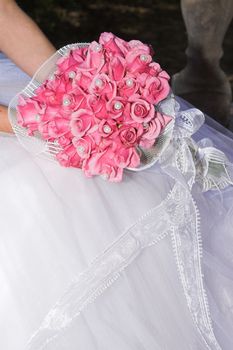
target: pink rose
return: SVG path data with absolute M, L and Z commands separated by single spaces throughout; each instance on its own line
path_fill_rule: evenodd
M 146 80 L 144 88 L 141 88 L 142 94 L 143 97 L 149 102 L 153 104 L 157 104 L 158 103 L 167 97 L 170 91 L 170 87 L 168 82 L 169 78 L 169 77 L 165 71 L 161 71 L 157 76 L 150 77 Z
M 111 79 L 117 81 L 121 81 L 123 78 L 125 73 L 125 69 L 126 63 L 124 58 L 118 55 L 116 55 L 110 60 L 109 65 L 109 75 Z
M 131 107 L 131 116 L 133 120 L 140 123 L 145 122 L 147 122 L 154 118 L 155 114 L 155 109 L 153 105 L 140 98 L 136 95 L 131 98 L 130 97 Z
M 76 75 L 73 81 L 73 87 L 77 87 L 77 89 L 85 93 L 88 93 L 89 87 L 93 79 L 93 74 L 88 70 L 81 70 L 79 67 L 76 72 Z
M 127 54 L 126 57 L 126 67 L 129 72 L 135 73 L 139 73 L 145 71 L 152 60 L 150 53 L 149 47 L 145 45 L 140 46 L 132 48 Z
M 104 119 L 99 123 L 98 128 L 98 134 L 100 137 L 101 138 L 109 138 L 114 132 L 118 131 L 117 126 L 114 120 L 104 120 Z
M 80 109 L 77 111 L 72 113 L 71 117 L 70 126 L 72 134 L 78 138 L 80 138 L 84 136 L 91 127 L 93 124 L 94 120 L 94 116 L 92 111 L 84 109 Z
M 128 99 L 130 96 L 134 95 L 138 92 L 139 86 L 139 85 L 134 76 L 128 75 L 126 77 L 121 80 L 118 84 L 118 87 L 119 95 L 124 98 Z
M 74 146 L 71 144 L 66 147 L 56 155 L 56 158 L 61 165 L 65 167 L 72 167 L 81 168 L 82 164 L 82 160 L 77 153 L 77 152 Z
M 151 76 L 147 71 L 139 74 L 137 74 L 136 81 L 139 85 L 141 92 L 143 87 L 144 89 L 147 79 L 151 78 Z
M 78 92 L 76 92 L 75 95 L 75 110 L 82 109 L 87 109 L 88 107 L 87 99 L 86 95 Z
M 107 102 L 105 98 L 105 97 L 98 95 L 89 95 L 87 98 L 87 105 L 93 112 L 96 118 L 101 119 L 107 119 L 108 117 L 107 111 L 106 107 L 107 108 L 106 104 Z
M 104 47 L 107 52 L 107 53 L 124 55 L 125 56 L 129 49 L 128 44 L 127 42 L 117 37 L 111 33 L 110 33 L 105 32 L 101 34 L 99 39 L 99 43 L 104 46 Z
M 162 129 L 161 124 L 159 120 L 155 118 L 155 119 L 151 121 L 146 125 L 144 127 L 145 131 L 140 141 L 139 145 L 147 149 L 151 148 L 154 144 L 156 139 L 159 135 Z
M 76 69 L 77 63 L 76 59 L 73 56 L 73 51 L 71 50 L 68 54 L 59 58 L 56 64 L 58 68 L 58 72 L 59 74 L 63 74 L 69 71 L 74 70 Z
M 135 168 L 140 165 L 140 157 L 135 148 L 135 147 L 126 148 L 122 147 L 123 148 L 118 149 L 116 156 L 116 163 L 122 168 L 128 167 Z
M 72 142 L 78 154 L 81 159 L 88 159 L 90 156 L 92 151 L 95 146 L 95 145 L 92 138 L 89 136 L 87 135 L 82 138 L 73 137 Z
M 44 112 L 44 107 L 41 107 L 41 106 L 37 101 L 32 98 L 28 99 L 24 99 L 21 95 L 18 102 L 17 111 L 17 120 L 19 124 L 23 127 L 24 127 L 28 128 L 29 135 L 33 135 L 34 131 L 38 130 L 38 123 L 39 123 Z
M 46 83 L 40 86 L 40 87 L 36 89 L 36 100 L 40 102 L 44 106 L 48 107 L 48 106 L 60 109 L 61 107 L 63 110 L 63 106 L 66 110 L 72 109 L 74 106 L 73 101 L 74 103 L 74 93 L 75 91 L 70 81 L 63 76 L 64 77 L 55 76 L 53 80 L 49 80 L 45 82 Z M 68 103 L 66 104 L 64 103 L 66 98 L 68 98 Z
M 57 140 L 60 146 L 64 148 L 72 143 L 72 137 L 73 137 L 71 133 L 69 132 L 67 132 L 67 133 L 59 137 Z
M 53 140 L 67 133 L 69 129 L 69 122 L 67 119 L 63 118 L 54 118 L 54 119 L 45 123 L 41 123 L 38 125 L 38 129 L 44 139 L 53 139 Z
M 92 41 L 94 42 L 91 42 L 88 48 L 87 53 L 84 64 L 83 63 L 80 67 L 82 70 L 82 67 L 91 68 L 92 75 L 93 74 L 95 74 L 99 72 L 102 68 L 105 63 L 105 59 L 103 51 L 103 47 L 98 43 L 96 41 Z
M 90 177 L 94 175 L 99 175 L 103 177 L 103 178 L 112 182 L 118 182 L 122 180 L 123 170 L 124 169 L 118 166 L 117 165 L 115 161 L 115 154 L 110 147 L 107 149 L 101 152 L 95 154 L 83 164 L 83 168 L 82 168 L 85 173 L 86 176 Z
M 82 47 L 74 49 L 72 49 L 72 55 L 78 65 L 82 64 L 86 58 L 88 49 L 88 45 L 87 47 Z
M 141 126 L 141 130 L 137 130 L 137 128 L 133 126 L 122 126 L 119 130 L 119 137 L 123 145 L 127 147 L 131 147 L 137 145 L 139 137 L 141 136 L 143 130 Z
M 102 73 L 94 76 L 92 81 L 89 87 L 89 92 L 92 94 L 106 96 L 107 99 L 111 99 L 115 97 L 116 95 L 116 91 L 117 85 L 116 87 L 116 82 L 111 80 L 108 75 Z
M 156 113 L 156 117 L 146 125 L 144 125 L 144 132 L 139 144 L 141 146 L 147 149 L 151 148 L 154 144 L 156 140 L 159 136 L 166 125 L 170 122 L 172 118 L 168 116 L 162 115 L 161 113 L 157 112 Z
M 121 117 L 123 117 L 125 109 L 127 104 L 125 100 L 121 97 L 116 96 L 116 97 L 111 100 L 107 102 L 107 110 L 110 116 L 114 119 L 118 119 Z

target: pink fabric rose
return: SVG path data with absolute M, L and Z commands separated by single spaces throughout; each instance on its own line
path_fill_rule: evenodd
M 69 71 L 73 69 L 75 70 L 77 64 L 77 60 L 75 59 L 73 55 L 73 51 L 71 50 L 68 55 L 62 56 L 62 57 L 58 59 L 57 64 L 58 72 L 56 73 L 62 74 L 60 73 L 64 74 Z
M 141 45 L 136 45 L 133 47 L 131 49 L 127 54 L 125 58 L 126 60 L 126 66 L 128 71 L 134 73 L 141 73 L 146 70 L 149 64 L 152 60 L 152 58 L 150 54 L 150 50 L 148 46 L 143 44 Z
M 108 75 L 102 73 L 94 76 L 89 86 L 89 91 L 91 94 L 100 95 L 104 96 L 105 97 L 109 100 L 115 97 L 116 95 L 116 90 L 117 86 L 115 81 L 111 80 Z
M 57 77 L 52 80 L 45 81 L 45 84 L 36 89 L 36 100 L 46 107 L 46 112 L 48 112 L 48 107 L 50 107 L 51 117 L 55 108 L 57 112 L 60 112 L 60 109 L 64 110 L 72 110 L 75 106 L 75 90 L 72 85 L 70 81 L 64 77 Z M 68 103 L 66 105 L 65 101 L 67 99 Z
M 95 145 L 92 138 L 89 136 L 87 135 L 82 138 L 73 137 L 72 142 L 78 154 L 81 159 L 87 159 L 89 158 L 92 151 L 95 146 Z
M 140 157 L 138 153 L 135 148 L 136 147 L 125 148 L 123 147 L 119 149 L 118 150 L 116 157 L 116 163 L 117 163 L 119 167 L 123 168 L 128 167 L 135 168 L 139 166 L 140 162 Z
M 125 74 L 125 71 L 126 63 L 124 58 L 118 55 L 116 55 L 110 60 L 109 65 L 109 75 L 111 79 L 117 82 L 122 80 Z
M 154 144 L 156 139 L 159 135 L 161 131 L 162 127 L 160 122 L 156 117 L 155 119 L 149 122 L 148 125 L 145 126 L 145 132 L 142 137 L 140 141 L 139 145 L 147 149 L 151 148 Z
M 150 77 L 146 80 L 145 85 L 145 87 L 141 89 L 142 91 L 142 96 L 149 102 L 153 104 L 157 104 L 158 103 L 167 97 L 170 91 L 170 87 L 168 81 L 169 77 L 167 73 L 163 71 L 162 71 L 155 77 Z
M 93 79 L 93 74 L 88 70 L 81 70 L 79 67 L 76 72 L 76 75 L 73 81 L 73 87 L 77 87 L 78 90 L 83 92 L 84 94 L 89 92 L 89 87 Z
M 110 119 L 111 120 L 102 120 L 98 126 L 98 134 L 100 137 L 101 138 L 107 138 L 111 137 L 113 133 L 117 131 L 118 132 L 117 126 L 115 121 Z
M 111 33 L 110 33 L 105 32 L 101 34 L 99 39 L 99 43 L 103 45 L 106 51 L 111 53 L 114 54 L 126 55 L 129 49 L 127 42 L 117 37 Z
M 35 131 L 39 130 L 38 129 L 38 123 L 39 123 L 44 112 L 44 107 L 40 107 L 42 106 L 35 100 L 33 98 L 29 99 L 25 99 L 21 96 L 20 96 L 18 101 L 17 112 L 17 119 L 20 126 L 28 128 L 28 133 L 29 135 L 33 135 Z
M 95 116 L 95 118 L 102 119 L 106 119 L 108 118 L 107 109 L 106 102 L 107 104 L 106 98 L 102 96 L 98 95 L 89 95 L 87 98 L 87 104 L 88 108 L 92 110 Z
M 136 94 L 138 91 L 139 87 L 139 83 L 138 83 L 133 75 L 127 75 L 126 77 L 121 80 L 118 84 L 118 87 L 119 95 L 124 98 L 127 99 L 131 96 Z
M 78 154 L 75 147 L 71 144 L 66 147 L 56 155 L 56 158 L 61 165 L 65 167 L 72 167 L 81 168 L 82 164 L 82 160 Z
M 63 118 L 53 118 L 55 119 L 49 121 L 45 123 L 41 123 L 38 125 L 38 129 L 44 139 L 54 140 L 55 139 L 65 134 L 66 134 L 69 129 L 69 122 L 67 119 Z
M 119 137 L 121 141 L 124 146 L 129 147 L 135 146 L 138 142 L 139 138 L 142 134 L 143 130 L 142 126 L 140 131 L 140 128 L 139 131 L 136 127 L 132 126 L 128 125 L 130 126 L 125 125 L 127 126 L 122 126 L 119 130 Z
M 118 119 L 123 116 L 126 106 L 127 105 L 125 100 L 121 97 L 116 96 L 116 97 L 107 102 L 107 111 L 110 117 L 114 119 Z M 121 120 L 123 120 L 122 118 Z
M 139 95 L 134 95 L 136 96 L 132 96 L 129 100 L 131 101 L 131 116 L 133 120 L 140 123 L 144 123 L 150 121 L 155 115 L 155 109 L 153 105 L 142 99 L 137 96 Z
M 172 117 L 167 116 L 162 114 L 158 112 L 156 112 L 156 118 L 151 121 L 145 125 L 144 124 L 144 129 L 145 131 L 140 141 L 139 145 L 146 149 L 148 149 L 152 147 L 164 128 L 165 128 L 168 123 L 172 120 Z
M 82 47 L 74 49 L 72 49 L 72 55 L 78 65 L 81 65 L 85 60 L 87 55 L 88 47 L 88 46 L 86 47 Z M 77 68 L 77 65 L 76 66 Z
M 80 138 L 84 136 L 91 127 L 93 124 L 93 120 L 94 116 L 92 111 L 85 109 L 79 109 L 79 110 L 73 113 L 72 114 L 71 116 L 70 127 L 72 134 L 78 138 Z
M 64 148 L 72 143 L 72 139 L 73 135 L 68 131 L 67 133 L 61 136 L 57 139 L 56 139 L 58 142 L 60 146 Z
M 103 49 L 101 45 L 95 41 L 94 41 L 92 42 L 91 42 L 86 53 L 85 64 L 83 64 L 79 67 L 82 69 L 82 67 L 89 68 L 91 68 L 91 73 L 94 74 L 98 73 L 102 68 L 105 62 L 104 56 Z
M 83 169 L 86 175 L 86 176 L 90 177 L 95 175 L 99 175 L 103 177 L 103 178 L 112 182 L 118 182 L 122 180 L 123 170 L 123 168 L 118 166 L 115 161 L 115 152 L 110 148 L 109 148 L 100 153 L 97 153 L 94 155 L 83 164 Z

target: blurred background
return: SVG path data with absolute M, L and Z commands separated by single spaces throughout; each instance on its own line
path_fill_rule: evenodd
M 181 11 L 180 0 L 129 0 L 125 1 L 121 0 L 46 0 L 22 0 L 17 2 L 39 25 L 56 47 L 59 48 L 69 43 L 78 42 L 87 42 L 98 39 L 100 33 L 104 31 L 110 31 L 119 36 L 127 40 L 136 38 L 146 43 L 151 43 L 155 51 L 155 58 L 171 76 L 185 67 L 186 61 L 185 50 L 187 46 L 187 35 Z M 221 66 L 225 73 L 233 91 L 233 20 L 228 29 L 223 42 L 224 57 L 221 60 Z

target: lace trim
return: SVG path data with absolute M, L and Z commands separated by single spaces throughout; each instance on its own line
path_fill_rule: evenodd
M 222 350 L 215 337 L 210 316 L 208 301 L 203 283 L 203 278 L 201 264 L 202 248 L 202 244 L 200 226 L 200 216 L 196 205 L 189 191 L 188 191 L 183 188 L 178 190 L 176 196 L 182 198 L 181 202 L 178 198 L 175 212 L 171 211 L 171 216 L 173 224 L 172 238 L 173 246 L 180 278 L 187 304 L 195 324 L 205 343 L 208 349 Z
M 221 350 L 215 338 L 208 310 L 208 303 L 204 289 L 201 270 L 201 242 L 199 224 L 199 215 L 189 190 L 185 189 L 181 184 L 176 183 L 165 200 L 158 206 L 152 209 L 143 216 L 138 222 L 131 227 L 107 249 L 93 261 L 89 268 L 81 274 L 72 284 L 61 298 L 48 314 L 38 331 L 33 335 L 28 344 L 28 350 L 40 350 L 45 349 L 47 344 L 50 343 L 62 333 L 81 312 L 87 305 L 91 303 L 108 288 L 137 257 L 145 248 L 157 243 L 167 235 L 171 233 L 173 243 L 173 247 L 177 262 L 178 270 L 189 310 L 196 325 L 208 349 L 215 350 Z

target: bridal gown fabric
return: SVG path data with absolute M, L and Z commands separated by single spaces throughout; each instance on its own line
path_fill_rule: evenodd
M 177 170 L 162 167 L 158 163 L 143 172 L 126 172 L 122 183 L 109 183 L 100 178 L 87 179 L 78 169 L 64 168 L 48 160 L 32 155 L 20 145 L 16 137 L 2 133 L 0 137 L 0 343 L 1 350 L 78 350 L 205 350 L 233 350 L 233 185 L 221 190 L 202 192 L 197 184 L 192 185 L 192 196 L 183 178 Z M 8 104 L 11 98 L 26 85 L 30 79 L 1 54 L 0 59 L 0 103 Z M 213 122 L 214 128 L 204 124 L 194 137 L 198 140 L 207 137 L 233 161 L 233 140 L 230 132 Z M 188 107 L 181 101 L 181 108 Z

